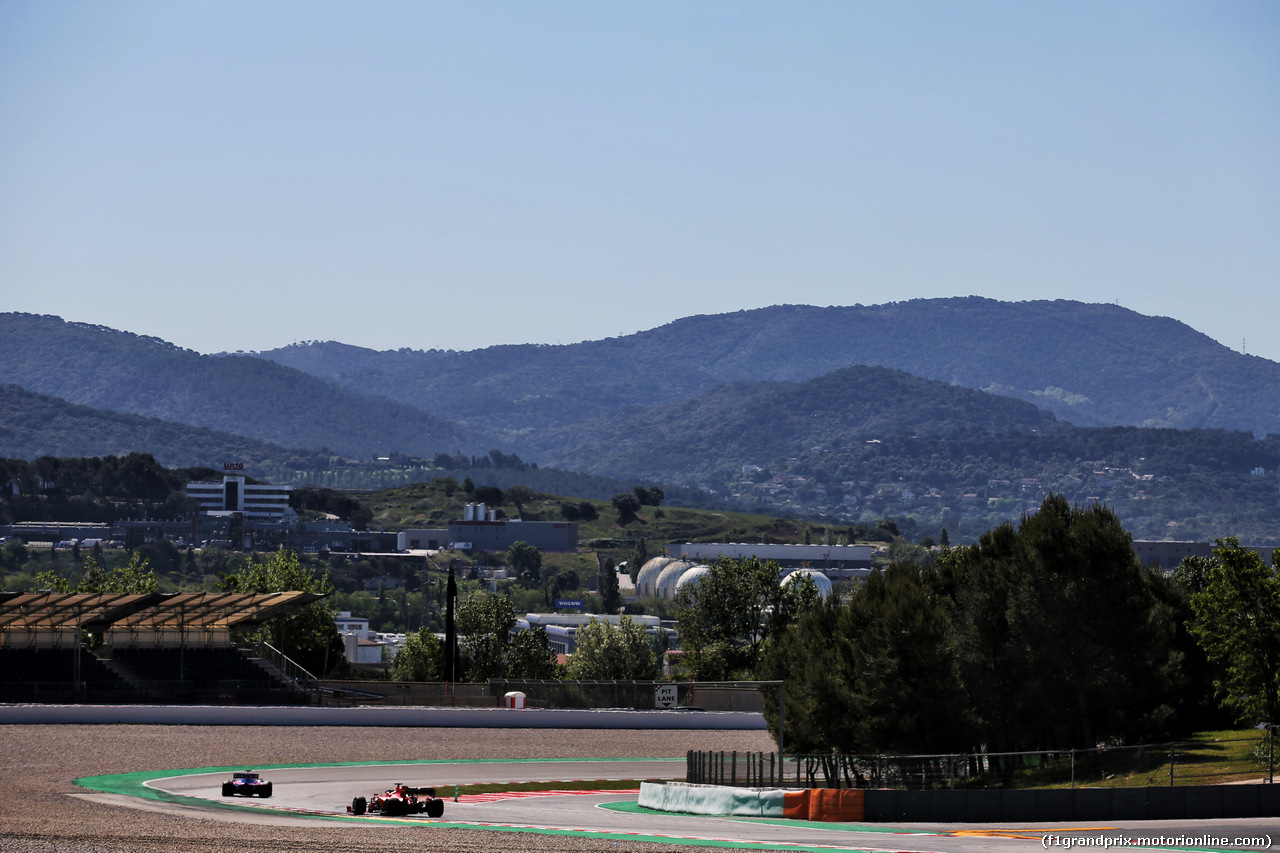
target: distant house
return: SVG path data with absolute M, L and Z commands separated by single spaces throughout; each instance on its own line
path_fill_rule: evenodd
M 352 664 L 380 668 L 386 665 L 384 658 L 394 658 L 395 646 L 382 641 L 379 635 L 369 630 L 369 619 L 362 617 L 355 617 L 348 611 L 341 611 L 334 620 L 335 625 L 344 642 L 344 657 Z M 391 654 L 384 654 L 385 649 L 390 649 Z

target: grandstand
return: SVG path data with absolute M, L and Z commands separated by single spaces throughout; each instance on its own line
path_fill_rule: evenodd
M 308 605 L 324 596 L 312 593 L 179 593 L 167 594 L 63 593 L 45 591 L 30 593 L 0 592 L 0 702 L 148 702 L 266 704 L 299 704 L 313 701 L 308 686 L 284 675 L 278 667 L 253 651 L 236 648 L 237 635 L 273 617 Z

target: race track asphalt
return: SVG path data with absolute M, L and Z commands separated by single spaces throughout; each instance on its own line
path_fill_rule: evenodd
M 344 811 L 353 796 L 367 796 L 396 782 L 439 786 L 485 781 L 681 778 L 685 749 L 769 750 L 768 736 L 758 732 L 617 732 L 456 729 L 438 730 L 164 726 L 36 726 L 0 726 L 0 759 L 7 770 L 0 782 L 0 851 L 7 853 L 97 853 L 256 850 L 306 850 L 375 853 L 413 849 L 483 853 L 500 850 L 647 851 L 726 849 L 949 851 L 956 853 L 1010 853 L 1130 837 L 1169 836 L 1258 837 L 1277 833 L 1277 821 L 1149 822 L 1118 825 L 880 826 L 658 814 L 637 809 L 634 794 L 565 794 L 454 803 L 448 796 L 442 819 L 351 817 Z M 276 787 L 270 801 L 221 798 L 220 783 L 233 769 L 261 769 Z M 1177 849 L 1259 849 L 1250 844 L 1167 844 Z M 103 777 L 123 775 L 150 794 L 98 783 Z
M 453 761 L 263 769 L 263 776 L 274 783 L 271 799 L 224 797 L 220 791 L 227 772 L 196 772 L 143 779 L 132 773 L 129 782 L 142 785 L 145 797 L 158 796 L 190 808 L 231 808 L 257 821 L 295 822 L 299 817 L 430 829 L 453 828 L 605 840 L 619 838 L 669 844 L 764 849 L 819 850 L 952 851 L 956 853 L 993 853 L 1101 843 L 1119 847 L 1157 835 L 1171 840 L 1162 846 L 1187 849 L 1255 847 L 1231 843 L 1240 838 L 1268 836 L 1267 821 L 1170 822 L 1113 824 L 1079 823 L 1056 826 L 1006 824 L 999 826 L 914 825 L 910 826 L 834 823 L 658 813 L 636 806 L 636 791 L 587 792 L 572 780 L 681 779 L 684 772 L 683 759 Z M 380 815 L 351 816 L 345 809 L 354 796 L 370 797 L 397 783 L 434 787 L 445 800 L 445 815 L 435 819 L 420 815 L 390 818 Z M 453 786 L 480 783 L 521 783 L 558 781 L 555 791 L 498 793 L 451 798 Z M 1203 840 L 1229 839 L 1227 844 L 1203 844 Z

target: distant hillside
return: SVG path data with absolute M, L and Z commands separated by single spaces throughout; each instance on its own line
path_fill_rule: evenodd
M 736 383 L 681 401 L 655 406 L 635 414 L 615 415 L 553 433 L 552 440 L 572 449 L 553 461 L 560 467 L 613 476 L 650 476 L 669 482 L 711 483 L 727 471 L 747 465 L 775 465 L 782 458 L 829 452 L 855 442 L 879 441 L 905 432 L 917 438 L 955 441 L 962 437 L 987 445 L 1014 435 L 1030 435 L 1059 428 L 1053 415 L 1025 402 L 918 378 L 894 369 L 858 366 L 839 370 L 805 382 Z
M 1120 307 L 1060 300 L 1011 303 L 971 297 L 845 307 L 781 306 L 729 314 L 690 317 L 634 335 L 563 346 L 500 346 L 467 352 L 402 350 L 379 352 L 333 343 L 307 343 L 266 352 L 262 356 L 362 391 L 382 394 L 412 405 L 433 406 L 464 422 L 483 422 L 505 431 L 508 447 L 531 457 L 553 449 L 541 443 L 537 430 L 681 399 L 735 381 L 805 380 L 856 364 L 892 367 L 923 377 L 1030 401 L 1077 425 L 1119 425 L 1246 430 L 1262 434 L 1280 432 L 1280 363 L 1233 352 L 1176 320 L 1141 315 Z
M 653 485 L 651 480 L 640 478 L 622 480 L 544 467 L 505 467 L 492 465 L 490 456 L 453 456 L 444 468 L 434 467 L 431 460 L 394 459 L 381 461 L 350 462 L 317 451 L 285 449 L 266 442 L 169 421 L 100 410 L 29 392 L 15 385 L 0 385 L 0 459 L 34 460 L 46 455 L 57 458 L 122 457 L 132 453 L 148 454 L 166 468 L 218 468 L 224 462 L 243 462 L 245 475 L 269 481 L 343 488 L 382 488 L 445 477 L 504 488 L 517 483 L 543 491 L 559 491 L 579 497 L 605 499 L 639 485 Z M 693 490 L 672 488 L 668 494 L 668 503 L 708 503 L 708 497 Z
M 379 352 L 336 344 L 301 344 L 272 354 L 299 369 L 250 356 L 201 356 L 151 338 L 34 315 L 0 314 L 0 376 L 23 387 L 99 408 L 147 415 L 272 442 L 277 448 L 234 452 L 225 437 L 210 440 L 218 451 L 166 446 L 172 425 L 152 425 L 154 439 L 123 435 L 111 420 L 38 434 L 69 414 L 11 403 L 10 453 L 78 455 L 144 450 L 171 464 L 215 464 L 223 457 L 260 453 L 279 461 L 281 446 L 305 449 L 254 476 L 342 488 L 401 484 L 449 471 L 481 481 L 468 467 L 493 448 L 539 467 L 536 486 L 519 466 L 504 472 L 542 490 L 604 499 L 617 482 L 660 481 L 674 503 L 704 503 L 700 488 L 745 509 L 857 524 L 888 516 L 948 529 L 960 542 L 1037 506 L 1050 489 L 1078 502 L 1107 501 L 1144 538 L 1211 538 L 1234 535 L 1261 544 L 1280 537 L 1274 510 L 1280 503 L 1280 364 L 1231 352 L 1181 324 L 1108 306 L 1065 302 L 1004 303 L 958 298 L 845 309 L 790 306 L 683 320 L 637 335 L 563 347 L 496 347 L 470 352 Z M 577 481 L 563 469 L 614 479 L 610 483 Z M 450 417 L 450 421 L 413 409 L 415 402 Z M 350 389 L 400 396 L 400 404 Z
M 394 452 L 428 455 L 465 449 L 473 451 L 491 446 L 446 420 L 411 406 L 341 388 L 305 373 L 258 358 L 243 356 L 204 356 L 154 338 L 39 315 L 0 313 L 0 378 L 29 390 L 99 409 L 151 417 L 249 437 L 287 447 L 298 447 L 366 458 Z
M 246 462 L 253 468 L 283 465 L 293 460 L 309 459 L 310 454 L 285 450 L 279 446 L 243 437 L 158 419 L 98 410 L 30 392 L 12 384 L 0 387 L 0 458 L 31 460 L 44 456 L 72 458 L 122 456 L 132 453 L 149 453 L 165 467 L 216 467 L 225 462 Z
M 578 443 L 555 462 L 563 466 L 621 478 L 638 474 L 706 488 L 738 508 L 855 523 L 890 517 L 903 520 L 903 527 L 936 534 L 945 527 L 957 541 L 970 541 L 998 524 L 1034 511 L 1050 491 L 1081 504 L 1100 502 L 1113 506 L 1136 538 L 1210 540 L 1229 535 L 1268 545 L 1280 539 L 1274 508 L 1280 504 L 1280 434 L 1261 441 L 1241 431 L 1074 426 L 1024 402 L 920 378 L 884 368 L 855 366 L 800 383 L 739 383 L 628 416 L 612 416 L 571 428 Z

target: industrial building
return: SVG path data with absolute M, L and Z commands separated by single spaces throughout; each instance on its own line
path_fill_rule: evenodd
M 550 647 L 559 655 L 571 655 L 576 651 L 576 633 L 593 620 L 608 623 L 616 628 L 622 617 L 617 615 L 565 614 L 540 614 L 530 613 L 518 619 L 513 634 L 541 627 L 545 630 Z M 663 625 L 659 617 L 646 615 L 630 615 L 631 621 L 643 628 L 651 639 L 665 633 L 667 647 L 676 647 L 678 639 L 675 628 Z
M 739 560 L 754 558 L 775 561 L 782 568 L 812 568 L 821 570 L 831 579 L 863 577 L 872 569 L 872 545 L 824 545 L 725 543 L 672 543 L 663 550 L 666 557 L 680 560 L 709 563 L 721 557 Z
M 187 487 L 188 497 L 198 505 L 200 513 L 207 515 L 217 515 L 239 513 L 249 518 L 274 519 L 292 519 L 298 517 L 288 504 L 292 487 L 288 485 L 248 484 L 244 476 L 224 476 L 222 482 L 190 482 Z
M 696 583 L 711 570 L 709 565 L 691 560 L 666 557 L 656 557 L 647 561 L 638 572 L 635 583 L 636 597 L 640 599 L 655 598 L 665 601 L 672 601 L 682 588 Z M 797 582 L 801 577 L 810 577 L 817 587 L 819 595 L 825 597 L 832 594 L 834 588 L 831 578 L 835 576 L 821 569 L 805 567 L 801 568 L 785 568 L 779 565 L 779 580 L 783 583 Z M 832 573 L 852 570 L 832 569 Z
M 1133 549 L 1143 566 L 1156 567 L 1167 573 L 1175 571 L 1185 557 L 1212 558 L 1215 545 L 1209 543 L 1182 541 L 1156 541 L 1134 540 L 1132 544 Z M 1274 548 L 1270 546 L 1260 546 L 1242 545 L 1245 549 L 1254 551 L 1259 554 L 1265 564 L 1271 565 Z
M 450 521 L 446 529 L 406 529 L 397 536 L 397 547 L 401 550 L 429 550 L 456 549 L 466 551 L 506 551 L 516 542 L 521 541 L 547 552 L 572 552 L 577 550 L 578 542 L 577 522 L 561 521 L 556 522 L 524 521 L 517 519 L 499 519 L 495 510 L 482 503 L 468 503 L 465 508 L 463 519 Z

